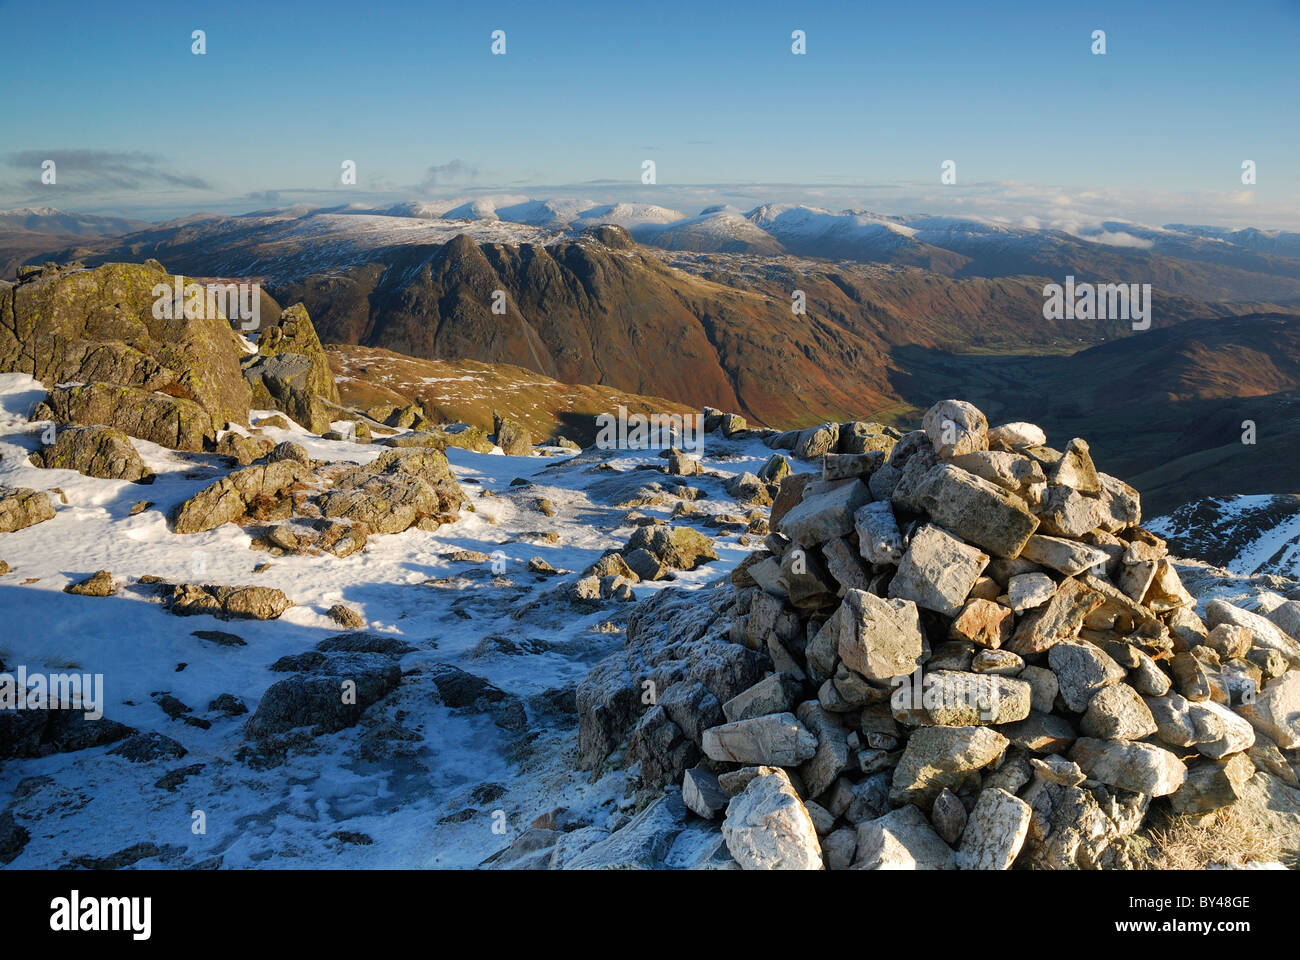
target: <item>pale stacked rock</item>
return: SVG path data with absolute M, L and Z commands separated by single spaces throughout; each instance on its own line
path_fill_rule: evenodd
M 768 672 L 749 687 L 714 697 L 705 671 L 686 679 L 702 712 L 687 717 L 673 686 L 660 696 L 675 705 L 634 738 L 644 789 L 679 783 L 686 806 L 700 817 L 719 821 L 731 855 L 742 868 L 966 869 L 1130 867 L 1124 837 L 1140 827 L 1155 800 L 1181 813 L 1204 814 L 1234 802 L 1254 772 L 1253 758 L 1300 746 L 1300 644 L 1274 622 L 1216 599 L 1200 617 L 1160 538 L 1142 528 L 1139 492 L 1095 468 L 1087 442 L 1077 437 L 1054 449 L 1038 426 L 1019 422 L 995 427 L 970 403 L 946 399 L 928 410 L 922 427 L 880 450 L 835 454 L 829 428 L 801 433 L 797 446 L 824 448 L 822 477 L 783 476 L 766 544 L 733 573 L 734 592 L 709 623 L 731 616 L 728 638 L 764 664 Z M 645 643 L 654 616 L 633 617 L 628 642 Z

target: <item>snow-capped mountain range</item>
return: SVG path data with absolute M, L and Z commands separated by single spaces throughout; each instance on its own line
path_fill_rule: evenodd
M 92 237 L 121 235 L 148 227 L 149 223 L 143 220 L 72 213 L 48 206 L 0 210 L 0 232 L 17 230 L 44 233 Z
M 979 249 L 1086 244 L 1234 264 L 1257 263 L 1266 258 L 1300 259 L 1300 232 L 1176 224 L 1152 226 L 1117 219 L 1090 223 L 1021 223 L 973 216 L 891 215 L 858 209 L 833 210 L 795 203 L 764 203 L 746 212 L 730 205 L 709 206 L 695 214 L 644 202 L 592 203 L 572 198 L 537 199 L 518 193 L 407 202 L 381 208 L 356 203 L 327 208 L 302 205 L 256 211 L 235 217 L 198 214 L 149 226 L 140 221 L 75 214 L 49 207 L 0 211 L 0 228 L 100 236 L 171 229 L 225 219 L 234 227 L 298 221 L 304 235 L 347 238 L 373 247 L 406 240 L 440 243 L 447 234 L 467 233 L 477 240 L 537 242 L 574 234 L 592 225 L 613 224 L 626 228 L 638 242 L 678 250 L 806 255 L 859 260 L 893 259 L 902 250 L 931 247 L 970 257 Z
M 0 212 L 0 253 L 11 238 L 9 266 L 42 260 L 137 261 L 151 256 L 208 275 L 256 275 L 284 282 L 371 262 L 388 262 L 394 250 L 444 245 L 459 234 L 480 243 L 549 245 L 573 240 L 594 226 L 622 226 L 638 244 L 679 254 L 811 259 L 920 268 L 946 277 L 1075 277 L 1096 282 L 1144 282 L 1155 288 L 1199 299 L 1281 305 L 1300 302 L 1300 233 L 1182 225 L 1152 226 L 1123 221 L 1020 223 L 968 216 L 890 215 L 864 210 L 830 210 L 802 204 L 764 203 L 747 211 L 727 205 L 708 206 L 695 215 L 646 202 L 592 203 L 575 199 L 537 199 L 515 193 L 402 203 L 383 207 L 354 203 L 330 207 L 294 206 L 258 210 L 233 217 L 204 212 L 152 225 L 123 222 L 85 226 L 74 245 L 68 245 L 69 223 L 94 220 L 52 209 Z M 49 235 L 44 247 L 31 240 Z

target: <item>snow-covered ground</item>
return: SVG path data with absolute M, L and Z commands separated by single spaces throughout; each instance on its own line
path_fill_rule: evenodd
M 597 660 L 620 647 L 629 604 L 612 601 L 595 611 L 548 603 L 515 618 L 527 602 L 575 575 L 632 534 L 627 507 L 613 507 L 599 492 L 614 474 L 587 463 L 554 457 L 515 458 L 448 448 L 449 459 L 474 507 L 449 526 L 370 538 L 367 549 L 348 557 L 276 555 L 250 549 L 250 535 L 235 524 L 187 537 L 168 530 L 170 510 L 231 468 L 215 455 L 177 453 L 140 440 L 133 442 L 157 477 L 151 486 L 91 478 L 68 470 L 42 470 L 26 462 L 41 437 L 25 416 L 45 391 L 26 375 L 0 374 L 0 485 L 58 490 L 54 519 L 0 537 L 0 556 L 12 569 L 0 579 L 0 659 L 9 669 L 103 674 L 105 717 L 178 740 L 189 752 L 183 759 L 132 763 L 102 747 L 1 764 L 0 812 L 10 808 L 32 837 L 11 868 L 49 868 L 152 841 L 162 853 L 139 861 L 139 868 L 192 865 L 220 855 L 224 867 L 473 867 L 511 842 L 538 815 L 562 806 L 588 822 L 603 823 L 625 803 L 620 770 L 593 782 L 573 768 L 577 717 L 538 711 L 528 697 L 576 684 Z M 246 719 L 207 709 L 211 699 L 229 692 L 253 710 L 267 687 L 289 675 L 268 669 L 279 658 L 312 650 L 320 640 L 345 632 L 325 615 L 338 602 L 362 613 L 368 632 L 398 636 L 416 649 L 400 659 L 404 682 L 352 728 L 321 737 L 266 770 L 238 758 Z M 172 615 L 138 579 L 147 574 L 174 581 L 279 587 L 295 604 L 276 621 L 229 621 Z M 436 664 L 453 664 L 529 703 L 527 750 L 510 741 L 487 714 L 459 713 L 439 704 L 429 673 Z M 721 559 L 666 583 L 640 584 L 634 591 L 696 588 L 728 572 L 761 538 L 743 547 L 735 534 L 708 529 Z M 418 733 L 415 756 L 364 760 L 357 743 L 378 718 L 391 719 Z M 734 442 L 709 436 L 704 465 L 730 473 L 756 469 L 772 453 L 758 441 Z M 314 458 L 368 462 L 387 448 L 321 440 L 300 430 L 264 429 L 271 438 L 300 441 Z M 94 598 L 65 594 L 62 588 L 103 568 L 124 584 L 114 597 Z M 709 496 L 697 505 L 707 512 L 743 513 L 714 477 L 689 478 Z M 211 722 L 207 730 L 168 717 L 154 698 L 165 691 Z M 450 561 L 446 555 L 464 549 L 507 555 L 507 574 L 498 578 L 483 564 Z M 609 465 L 620 471 L 663 460 L 651 451 L 614 453 Z M 246 646 L 221 646 L 192 635 L 207 629 L 236 634 Z M 172 792 L 155 784 L 164 773 L 202 764 Z M 527 571 L 533 556 L 573 575 L 546 579 Z M 544 652 L 511 654 L 482 641 L 495 635 Z M 557 515 L 548 518 L 533 506 L 539 496 L 551 500 Z M 632 508 L 667 518 L 673 504 Z M 492 831 L 497 810 L 505 812 L 506 833 Z M 206 834 L 193 832 L 196 810 L 206 819 Z M 637 471 L 643 481 L 666 480 L 661 473 Z M 141 499 L 154 505 L 131 515 Z
M 1300 495 L 1265 494 L 1205 498 L 1184 504 L 1166 516 L 1153 519 L 1146 525 L 1155 533 L 1169 539 L 1176 552 L 1183 556 L 1203 558 L 1241 576 L 1268 574 L 1300 579 Z

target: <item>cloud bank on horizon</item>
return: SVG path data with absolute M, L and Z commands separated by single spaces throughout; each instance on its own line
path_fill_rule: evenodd
M 831 3 L 719 5 L 717 9 L 670 0 L 646 10 L 506 3 L 484 12 L 446 4 L 392 4 L 361 14 L 339 2 L 263 4 L 235 0 L 212 10 L 179 10 L 154 0 L 128 0 L 113 7 L 53 2 L 0 63 L 0 82 L 30 108 L 0 115 L 0 207 L 48 207 L 161 221 L 200 211 L 228 214 L 289 205 L 386 207 L 397 203 L 502 194 L 602 203 L 645 201 L 689 214 L 723 203 L 744 210 L 776 201 L 895 214 L 953 215 L 1078 231 L 1117 221 L 1300 230 L 1300 127 L 1282 122 L 1300 95 L 1294 57 L 1300 35 L 1300 7 L 1266 0 L 1225 8 L 1212 3 L 1090 4 L 1086 11 L 1008 2 L 971 6 L 945 2 L 887 10 Z M 158 98 L 159 76 L 167 76 L 165 103 Z M 1123 229 L 1102 228 L 1124 245 Z M 153 68 L 121 70 L 126 61 Z

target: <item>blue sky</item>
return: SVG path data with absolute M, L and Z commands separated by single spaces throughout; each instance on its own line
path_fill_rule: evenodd
M 164 3 L 122 1 L 0 5 L 10 36 L 0 66 L 0 202 L 158 218 L 199 210 L 238 211 L 285 203 L 389 202 L 483 191 L 655 201 L 693 213 L 709 203 L 793 200 L 894 212 L 976 213 L 1013 218 L 1096 217 L 1300 227 L 1300 2 L 1182 3 L 677 3 Z M 42 156 L 60 164 L 55 186 L 39 184 Z M 1256 161 L 1259 182 L 1250 189 L 1239 183 L 1242 160 Z M 339 184 L 340 162 L 357 162 L 357 185 Z M 656 161 L 658 184 L 640 184 L 642 160 Z M 793 29 L 807 31 L 807 55 L 790 53 Z M 957 184 L 940 186 L 940 164 L 956 161 Z M 494 29 L 506 31 L 506 56 L 489 53 Z M 1107 55 L 1090 52 L 1094 29 L 1106 30 Z M 190 53 L 194 29 L 206 30 L 207 54 Z

